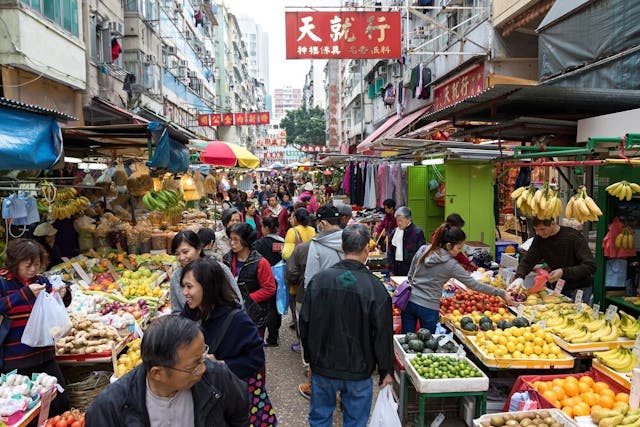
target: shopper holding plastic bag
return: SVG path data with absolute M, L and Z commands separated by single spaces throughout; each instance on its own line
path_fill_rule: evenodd
M 65 384 L 64 378 L 55 360 L 55 350 L 53 346 L 39 347 L 31 347 L 21 342 L 24 330 L 32 313 L 37 297 L 43 292 L 49 293 L 53 291 L 51 283 L 44 277 L 39 275 L 44 257 L 44 249 L 35 241 L 21 238 L 10 242 L 6 254 L 6 268 L 0 270 L 0 315 L 2 319 L 0 326 L 0 338 L 2 342 L 0 349 L 2 366 L 0 372 L 5 373 L 15 370 L 20 374 L 30 377 L 32 373 L 39 373 L 44 372 L 57 378 L 59 384 L 64 388 Z M 62 413 L 69 408 L 68 396 L 63 392 L 59 392 L 51 404 L 50 416 Z M 61 298 L 66 291 L 66 287 L 60 287 Z
M 402 427 L 402 425 L 397 411 L 398 405 L 395 401 L 392 393 L 391 386 L 385 386 L 379 390 L 378 396 L 374 408 L 369 426 L 370 427 Z

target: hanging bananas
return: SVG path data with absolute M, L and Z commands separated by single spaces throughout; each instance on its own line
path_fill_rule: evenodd
M 79 196 L 75 188 L 62 188 L 57 190 L 54 201 L 50 202 L 47 198 L 38 200 L 38 210 L 42 213 L 48 213 L 52 219 L 67 219 L 85 210 L 90 204 L 89 199 L 84 196 Z M 45 185 L 43 185 L 42 190 L 45 192 Z M 46 191 L 49 192 L 49 187 Z
M 597 221 L 598 217 L 602 215 L 602 212 L 593 199 L 587 195 L 585 186 L 580 186 L 576 194 L 571 198 L 567 204 L 565 212 L 566 218 L 574 218 L 580 222 L 591 221 Z
M 511 198 L 516 201 L 516 205 L 519 211 L 525 215 L 530 216 L 534 216 L 540 219 L 548 219 L 555 218 L 561 215 L 563 207 L 562 202 L 558 196 L 558 192 L 550 187 L 548 181 L 541 189 L 536 189 L 534 186 L 520 187 L 512 193 Z
M 614 247 L 621 249 L 633 249 L 635 248 L 633 232 L 634 231 L 628 226 L 623 229 L 623 231 L 616 236 L 614 243 Z
M 619 182 L 614 183 L 606 187 L 606 191 L 611 195 L 618 198 L 621 202 L 623 200 L 630 201 L 634 193 L 640 192 L 640 185 L 623 180 Z

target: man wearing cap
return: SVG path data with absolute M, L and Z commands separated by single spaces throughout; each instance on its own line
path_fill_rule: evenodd
M 336 206 L 340 214 L 340 227 L 343 229 L 348 225 L 355 223 L 352 217 L 352 208 L 349 204 L 341 203 Z
M 308 209 L 310 213 L 315 213 L 318 211 L 317 200 L 314 194 L 313 190 L 314 190 L 312 182 L 307 182 L 302 189 L 305 190 L 299 194 L 299 199 L 303 199 L 305 196 L 309 196 L 309 201 L 307 205 L 307 209 Z

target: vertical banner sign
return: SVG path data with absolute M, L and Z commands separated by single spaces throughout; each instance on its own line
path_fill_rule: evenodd
M 402 57 L 401 42 L 401 12 L 357 12 L 336 10 L 329 12 L 299 11 L 285 13 L 286 35 L 286 59 L 394 59 Z

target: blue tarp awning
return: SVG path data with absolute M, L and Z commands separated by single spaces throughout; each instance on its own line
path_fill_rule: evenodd
M 0 157 L 2 161 L 0 169 L 5 170 L 15 170 L 46 169 L 51 167 L 62 157 L 62 136 L 59 124 L 54 117 L 16 109 L 0 106 Z

